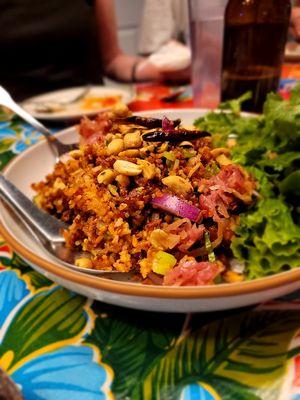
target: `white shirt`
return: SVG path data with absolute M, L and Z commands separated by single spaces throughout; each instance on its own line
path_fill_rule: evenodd
M 188 34 L 188 4 L 187 0 L 145 0 L 144 8 L 140 30 L 139 53 L 144 54 L 150 54 L 156 51 L 172 39 L 179 39 L 183 37 L 187 38 Z

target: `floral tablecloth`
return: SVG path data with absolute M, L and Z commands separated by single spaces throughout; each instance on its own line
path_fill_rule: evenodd
M 282 299 L 254 308 L 209 314 L 158 314 L 124 309 L 89 300 L 58 286 L 33 270 L 2 240 L 0 244 L 0 367 L 6 371 L 20 387 L 26 400 L 96 400 L 101 399 L 144 400 L 232 400 L 292 400 L 300 399 L 300 293 L 295 293 Z M 1 169 L 16 155 L 40 139 L 40 135 L 17 119 L 8 120 L 2 112 L 0 116 L 0 161 Z M 158 106 L 171 106 L 162 102 L 152 94 L 164 89 L 140 89 L 138 99 L 131 105 L 135 109 L 146 108 L 147 98 Z M 191 105 L 190 96 L 186 95 L 176 104 L 180 107 Z

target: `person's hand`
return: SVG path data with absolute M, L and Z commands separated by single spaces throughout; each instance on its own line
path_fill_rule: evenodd
M 290 35 L 292 35 L 295 40 L 300 41 L 300 7 L 293 7 L 292 9 L 290 22 L 290 26 L 289 31 Z
M 155 65 L 150 62 L 147 57 L 139 62 L 136 69 L 135 78 L 136 81 L 158 81 L 167 83 L 172 84 L 182 84 L 186 83 L 190 81 L 190 67 L 181 70 L 175 71 L 169 71 L 161 72 Z
M 158 72 L 159 80 L 172 84 L 181 84 L 189 82 L 190 78 L 191 68 L 190 69 L 191 61 L 191 51 L 189 47 L 176 40 L 171 39 L 167 42 L 156 51 L 150 55 L 147 59 L 144 60 L 145 64 L 152 65 L 152 69 L 156 68 Z M 142 65 L 140 69 L 142 70 Z
M 128 82 L 134 81 L 139 82 L 155 81 L 164 82 L 172 84 L 180 84 L 188 82 L 190 78 L 190 67 L 183 70 L 167 72 L 162 72 L 146 58 L 131 56 L 120 52 L 109 64 L 104 71 L 106 76 L 119 81 Z
M 170 84 L 177 84 L 179 85 L 189 83 L 191 79 L 191 66 L 181 70 L 175 71 L 165 72 L 161 74 L 163 81 Z

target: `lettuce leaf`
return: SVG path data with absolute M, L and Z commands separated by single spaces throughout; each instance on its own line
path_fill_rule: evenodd
M 264 169 L 267 167 L 270 170 L 268 171 L 272 170 L 275 172 L 279 172 L 283 171 L 293 165 L 294 165 L 294 162 L 300 162 L 300 151 L 296 152 L 286 152 L 282 154 L 277 155 L 273 158 L 264 157 L 261 161 L 258 161 L 258 165 Z
M 299 201 L 300 197 L 300 170 L 296 170 L 289 174 L 279 185 L 280 191 L 288 198 L 294 197 L 298 199 Z
M 300 254 L 300 227 L 294 223 L 289 207 L 280 199 L 266 199 L 260 201 L 254 211 L 244 214 L 241 219 L 241 225 L 236 229 L 237 238 L 233 241 L 232 246 L 233 253 L 236 258 L 246 263 L 249 279 L 252 279 L 278 272 L 286 268 L 299 266 Z
M 300 97 L 297 91 L 293 93 L 290 101 L 285 101 L 277 94 L 269 94 L 266 102 L 264 108 L 265 126 L 263 132 L 263 136 L 271 135 L 274 139 L 274 146 L 272 150 L 275 151 L 291 149 L 291 150 L 300 149 Z
M 249 208 L 241 217 L 241 223 L 236 232 L 237 237 L 233 241 L 231 246 L 234 256 L 241 261 L 245 261 L 247 274 L 249 279 L 261 277 L 282 271 L 286 269 L 300 266 L 300 208 L 299 204 L 300 192 L 300 85 L 293 90 L 290 101 L 283 100 L 278 94 L 269 94 L 265 104 L 263 114 L 259 116 L 246 117 L 241 114 L 241 102 L 247 98 L 248 94 L 232 101 L 224 103 L 220 106 L 221 111 L 211 112 L 194 122 L 199 129 L 205 129 L 213 133 L 214 146 L 225 146 L 228 139 L 234 135 L 237 144 L 232 150 L 232 158 L 234 162 L 240 164 L 250 172 L 258 183 L 259 197 L 255 205 Z

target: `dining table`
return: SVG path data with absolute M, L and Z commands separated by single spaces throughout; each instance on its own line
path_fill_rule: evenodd
M 141 400 L 295 400 L 300 399 L 300 291 L 266 303 L 239 309 L 209 313 L 157 313 L 118 307 L 83 297 L 54 283 L 28 265 L 5 240 L 0 238 L 0 366 L 18 386 L 25 400 L 98 400 L 102 399 Z M 38 132 L 2 108 L 0 112 L 0 164 L 1 170 L 15 157 L 43 138 Z M 144 84 L 136 86 L 136 94 L 129 107 L 134 111 L 164 108 L 193 108 L 192 90 L 188 85 L 178 97 L 169 100 L 168 95 L 175 89 L 161 84 Z M 300 64 L 286 64 L 283 68 L 279 91 L 283 97 L 288 97 L 290 89 L 300 80 Z

